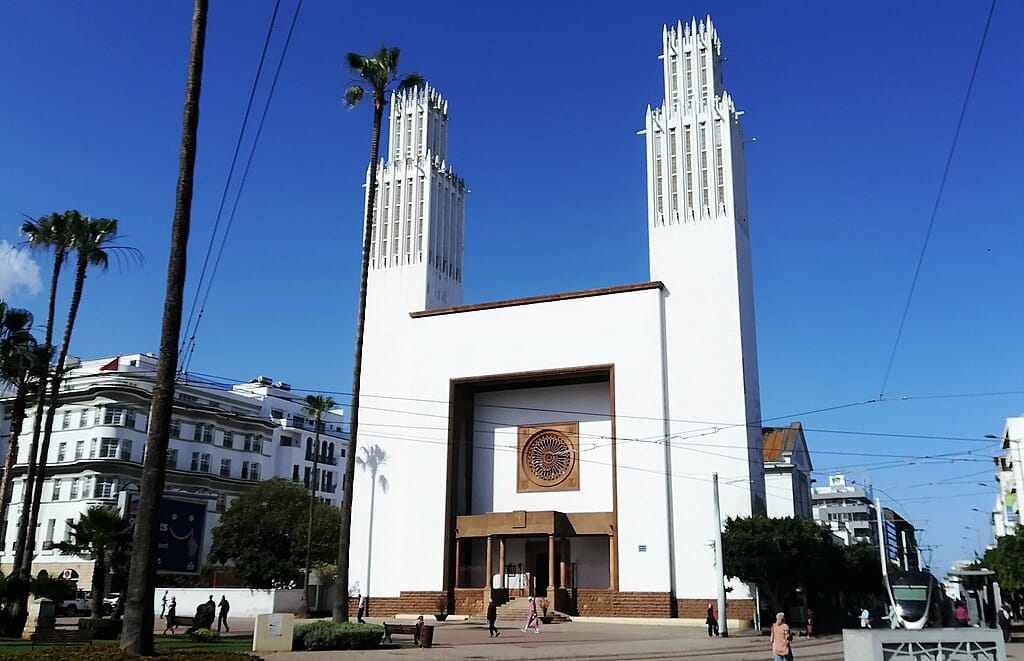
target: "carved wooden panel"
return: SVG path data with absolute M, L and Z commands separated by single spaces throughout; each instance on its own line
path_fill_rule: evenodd
M 518 427 L 518 437 L 517 488 L 519 492 L 564 491 L 579 491 L 578 422 L 571 422 Z

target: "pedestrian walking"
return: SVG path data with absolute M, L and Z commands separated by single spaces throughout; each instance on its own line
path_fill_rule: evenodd
M 496 637 L 500 635 L 500 633 L 496 626 L 496 619 L 497 615 L 495 602 L 494 602 L 493 597 L 489 602 L 486 613 L 488 624 L 489 637 Z
M 814 627 L 814 618 L 812 609 L 807 609 L 806 623 L 805 634 L 807 638 L 813 638 L 814 632 L 813 625 Z
M 176 599 L 172 597 L 168 608 L 166 612 L 165 626 L 164 635 L 169 631 L 173 636 L 177 627 L 176 608 Z
M 359 593 L 357 595 L 357 623 L 365 623 L 364 617 L 366 608 L 366 601 L 364 596 Z
M 1004 642 L 1009 643 L 1012 637 L 1011 630 L 1011 618 L 1010 607 L 1004 601 L 998 613 L 998 624 L 1002 631 Z
M 779 611 L 776 615 L 776 620 L 771 629 L 770 640 L 773 657 L 773 661 L 793 661 L 791 645 L 792 636 L 789 625 L 785 623 L 785 614 Z
M 161 600 L 161 606 L 162 604 L 161 610 L 160 617 L 162 620 L 165 616 L 168 603 L 168 592 L 170 592 L 166 590 Z
M 537 611 L 535 597 L 531 596 L 528 599 L 530 608 L 527 621 L 522 631 L 526 633 L 532 626 L 535 633 L 540 634 L 540 620 Z
M 217 628 L 218 634 L 221 630 L 222 624 L 225 632 L 230 632 L 227 619 L 230 608 L 230 604 L 223 594 L 219 604 L 219 610 L 217 622 Z
M 719 628 L 716 615 L 715 614 L 713 604 L 709 603 L 707 609 L 707 614 L 705 622 L 707 626 L 708 637 L 719 636 Z
M 954 619 L 954 626 L 959 627 L 970 627 L 970 621 L 968 612 L 964 606 L 963 602 L 959 600 L 955 602 Z
M 863 628 L 870 628 L 870 612 L 866 607 L 862 607 L 859 617 L 860 627 Z

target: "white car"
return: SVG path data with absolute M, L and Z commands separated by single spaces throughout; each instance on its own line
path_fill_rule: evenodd
M 91 609 L 91 600 L 84 592 L 79 592 L 75 597 L 57 602 L 55 608 L 57 616 L 61 616 L 74 617 L 80 614 L 90 613 Z
M 119 593 L 113 593 L 106 596 L 102 601 L 102 607 L 104 615 L 111 615 L 119 597 Z

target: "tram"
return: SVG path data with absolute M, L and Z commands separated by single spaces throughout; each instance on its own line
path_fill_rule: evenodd
M 886 581 L 887 592 L 891 600 L 898 625 L 910 630 L 918 630 L 928 627 L 952 626 L 952 604 L 942 585 L 929 571 L 889 571 Z

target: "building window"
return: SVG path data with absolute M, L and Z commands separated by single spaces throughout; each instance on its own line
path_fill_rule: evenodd
M 106 477 L 97 479 L 95 484 L 94 495 L 95 498 L 110 498 L 114 497 L 116 493 L 117 481 L 115 478 L 109 478 Z
M 276 420 L 278 419 L 282 419 L 284 416 L 283 411 L 274 409 L 272 410 L 271 411 L 271 418 Z
M 75 451 L 75 459 L 78 460 L 82 459 L 84 457 L 85 447 L 85 440 L 80 440 L 76 442 Z
M 71 480 L 70 493 L 69 498 L 72 500 L 76 500 L 79 498 L 79 494 L 80 482 L 79 478 L 74 478 Z
M 122 426 L 130 428 L 135 428 L 135 414 L 134 410 L 123 407 L 106 407 L 104 411 L 103 425 Z
M 292 426 L 299 429 L 305 429 L 305 418 L 297 415 L 292 417 Z
M 118 451 L 118 443 L 119 439 L 115 438 L 101 438 L 99 456 L 102 458 L 116 458 Z
M 62 479 L 55 479 L 53 482 L 53 486 L 51 496 L 51 501 L 56 501 L 60 500 L 61 491 L 61 487 Z
M 260 464 L 256 462 L 243 462 L 242 464 L 241 479 L 245 480 L 258 481 L 260 473 Z
M 233 432 L 229 431 L 225 431 L 223 437 L 223 441 L 222 443 L 223 447 L 231 449 L 233 446 Z
M 210 468 L 210 454 L 207 453 L 193 452 L 190 467 L 192 471 L 208 473 Z
M 65 461 L 66 449 L 67 443 L 63 442 L 58 444 L 57 451 L 57 456 L 56 460 L 58 463 Z
M 119 455 L 119 459 L 126 461 L 131 461 L 132 441 L 129 439 L 121 439 L 120 446 Z
M 299 471 L 300 467 L 297 465 L 293 465 L 292 477 L 292 481 L 297 482 L 299 481 Z
M 222 513 L 226 511 L 228 498 L 226 494 L 220 494 L 216 500 L 215 509 L 216 512 Z
M 83 428 L 89 426 L 89 409 L 81 409 L 79 417 L 79 426 Z
M 176 419 L 172 419 L 170 423 L 170 438 L 177 439 L 181 439 L 181 421 Z
M 55 519 L 49 519 L 47 522 L 46 535 L 43 541 L 43 549 L 52 548 L 56 522 Z
M 193 440 L 198 442 L 211 443 L 213 442 L 214 430 L 213 425 L 201 424 L 196 424 L 194 429 Z
M 72 528 L 73 522 L 74 524 L 74 519 L 69 518 L 65 519 L 64 540 L 66 542 L 71 542 Z
M 224 477 L 230 477 L 231 461 L 230 459 L 222 459 L 220 465 L 220 475 Z
M 280 438 L 280 447 L 292 447 L 292 436 L 282 435 Z
M 176 469 L 177 467 L 178 449 L 169 449 L 167 452 L 166 468 L 171 469 Z
M 312 468 L 307 466 L 304 470 L 304 484 L 306 488 L 310 488 L 311 472 Z
M 62 429 L 65 430 L 69 429 L 71 425 L 72 413 L 70 410 L 63 413 L 62 422 Z

